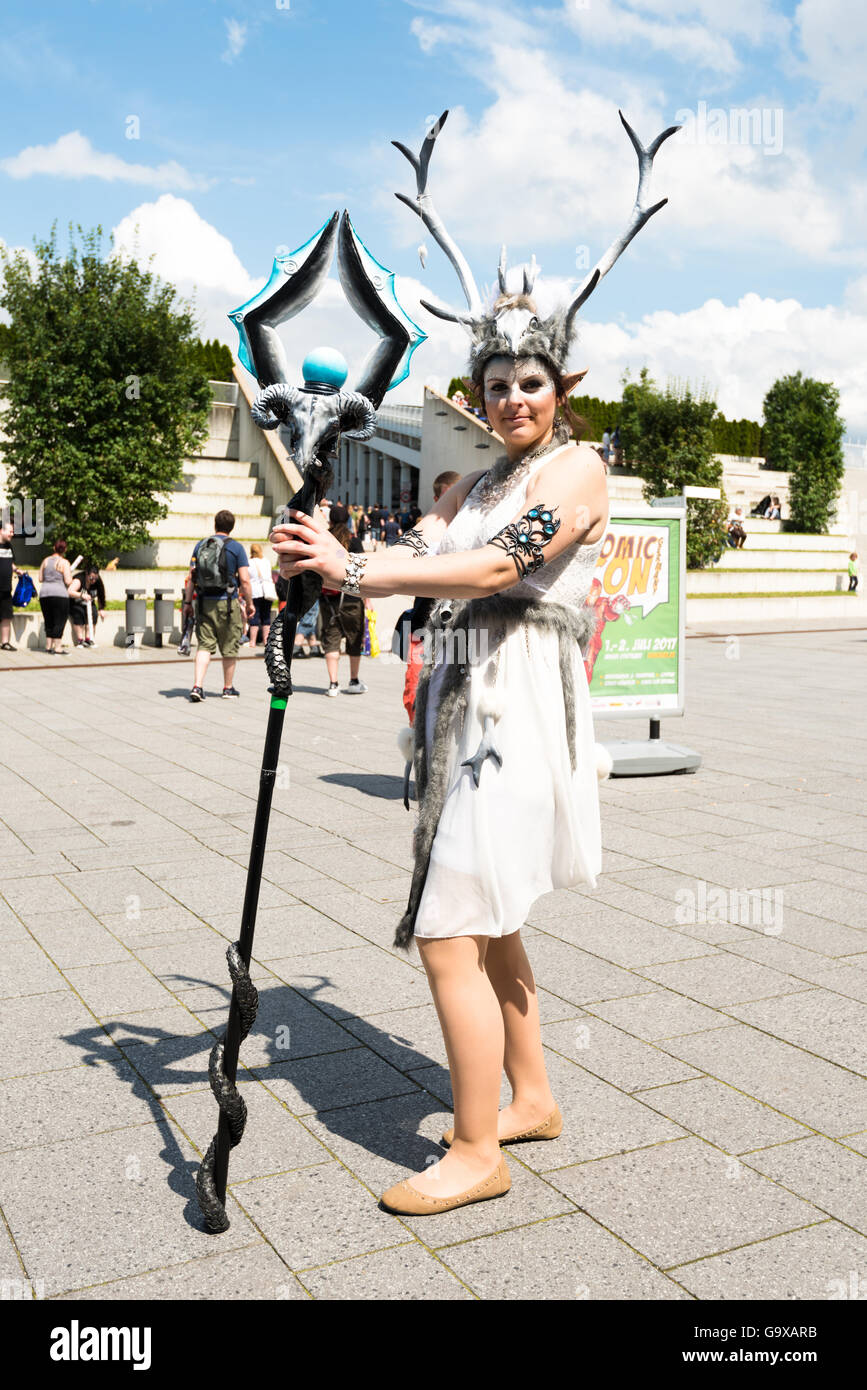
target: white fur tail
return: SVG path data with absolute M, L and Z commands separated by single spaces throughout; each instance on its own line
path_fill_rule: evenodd
M 595 746 L 597 775 L 599 781 L 605 780 L 610 777 L 613 767 L 613 760 L 610 753 L 604 744 L 596 743 Z
M 401 728 L 397 736 L 397 743 L 405 762 L 409 762 L 413 760 L 414 745 L 414 731 L 411 726 L 407 725 Z

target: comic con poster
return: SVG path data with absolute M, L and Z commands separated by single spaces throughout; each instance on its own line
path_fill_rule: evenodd
M 586 652 L 585 664 L 595 714 L 656 711 L 683 712 L 682 658 L 682 517 L 612 518 L 597 563 L 586 605 L 596 612 L 596 625 Z

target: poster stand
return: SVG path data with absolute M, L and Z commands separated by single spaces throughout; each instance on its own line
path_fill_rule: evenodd
M 611 778 L 696 772 L 702 761 L 699 752 L 660 737 L 660 720 L 667 716 L 684 716 L 684 648 L 686 555 L 686 497 L 720 495 L 717 489 L 685 487 L 682 495 L 656 499 L 650 504 L 633 505 L 626 511 L 611 510 L 609 534 L 598 559 L 594 581 L 600 621 L 589 657 L 588 675 L 594 717 L 606 719 L 650 715 L 648 739 L 602 740 L 612 760 Z

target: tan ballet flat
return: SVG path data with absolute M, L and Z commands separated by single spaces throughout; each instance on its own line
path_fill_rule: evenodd
M 504 1195 L 510 1190 L 511 1180 L 505 1157 L 501 1156 L 498 1166 L 488 1177 L 461 1193 L 449 1198 L 436 1198 L 420 1192 L 409 1180 L 404 1180 L 387 1190 L 380 1199 L 382 1205 L 392 1213 L 412 1215 L 435 1214 L 468 1204 Z
M 557 1105 L 542 1123 L 510 1136 L 504 1137 L 498 1141 L 501 1145 L 514 1143 L 547 1139 L 553 1139 L 560 1136 L 563 1126 L 562 1115 Z M 442 1134 L 442 1143 L 449 1148 L 454 1138 L 454 1129 L 450 1128 Z

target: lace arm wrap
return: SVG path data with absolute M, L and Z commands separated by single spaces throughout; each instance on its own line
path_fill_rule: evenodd
M 417 528 L 413 528 L 399 537 L 394 545 L 405 545 L 411 549 L 416 556 L 421 556 L 429 552 L 430 547 L 421 532 Z
M 487 543 L 501 547 L 514 561 L 520 579 L 540 568 L 545 562 L 543 550 L 560 528 L 561 523 L 552 516 L 557 507 L 547 508 L 541 503 L 531 508 L 518 522 L 509 523 Z

